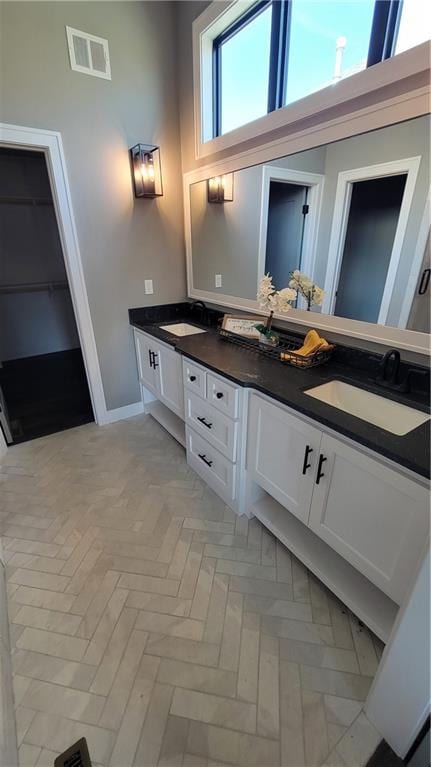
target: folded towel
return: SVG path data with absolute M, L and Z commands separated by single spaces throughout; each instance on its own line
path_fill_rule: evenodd
M 312 329 L 306 335 L 303 346 L 296 350 L 293 355 L 288 352 L 282 352 L 280 356 L 282 360 L 287 360 L 295 358 L 297 356 L 307 357 L 314 354 L 318 351 L 331 348 L 331 345 L 323 338 L 319 334 L 316 330 Z

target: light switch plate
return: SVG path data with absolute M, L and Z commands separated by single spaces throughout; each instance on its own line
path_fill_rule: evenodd
M 145 282 L 145 294 L 153 294 L 154 292 L 152 279 L 146 279 Z
M 217 288 L 221 288 L 222 286 L 222 275 L 220 274 L 215 274 L 215 287 Z

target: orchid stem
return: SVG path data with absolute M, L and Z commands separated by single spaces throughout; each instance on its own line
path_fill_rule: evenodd
M 268 318 L 267 317 L 266 329 L 267 333 L 269 333 L 271 329 L 272 325 L 273 315 L 274 314 L 273 311 L 271 311 Z

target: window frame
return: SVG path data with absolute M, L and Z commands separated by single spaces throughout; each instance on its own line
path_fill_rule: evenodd
M 413 90 L 408 80 L 415 77 L 416 89 L 424 88 L 423 80 L 429 74 L 430 45 L 429 41 L 421 43 L 377 64 L 340 81 L 334 86 L 329 86 L 285 107 L 274 111 L 221 136 L 213 138 L 213 110 L 212 53 L 213 40 L 230 24 L 253 5 L 253 0 L 231 0 L 225 3 L 214 0 L 192 23 L 193 61 L 193 112 L 194 134 L 194 160 L 200 160 L 249 142 L 250 152 L 256 143 L 279 142 L 287 132 L 297 136 L 314 131 L 321 125 L 344 119 L 340 114 L 340 109 L 348 115 L 365 105 L 393 97 L 395 87 L 397 98 L 403 101 L 402 94 Z
M 238 34 L 267 9 L 272 6 L 272 12 L 270 42 L 268 89 L 267 102 L 267 114 L 283 106 L 285 88 L 287 75 L 288 45 L 289 32 L 290 4 L 289 0 L 279 0 L 275 3 L 271 0 L 258 0 L 244 13 L 217 36 L 213 41 L 213 137 L 222 136 L 222 81 L 221 70 L 223 45 Z
M 288 72 L 290 29 L 292 14 L 292 0 L 258 0 L 213 39 L 212 75 L 213 97 L 212 111 L 213 115 L 213 139 L 223 135 L 222 130 L 222 81 L 221 66 L 223 45 L 242 31 L 267 8 L 272 7 L 271 37 L 270 42 L 267 114 L 279 109 L 290 106 L 284 103 Z M 367 68 L 393 56 L 402 8 L 402 0 L 375 0 L 367 54 L 366 68 Z

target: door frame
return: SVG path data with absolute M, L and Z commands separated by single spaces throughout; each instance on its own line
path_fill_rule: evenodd
M 336 291 L 339 279 L 347 230 L 353 183 L 363 181 L 403 174 L 408 174 L 404 191 L 388 270 L 377 323 L 385 326 L 388 314 L 409 216 L 420 163 L 422 156 L 417 156 L 344 171 L 338 174 L 337 184 L 325 282 L 325 297 L 322 309 L 323 313 L 332 315 L 335 307 Z
M 398 325 L 401 328 L 406 328 L 413 304 L 421 270 L 431 226 L 431 185 L 430 185 L 418 234 L 417 242 L 413 258 L 410 272 L 405 291 L 405 295 L 400 314 Z
M 266 250 L 267 242 L 270 186 L 271 181 L 309 187 L 309 192 L 308 204 L 310 209 L 305 219 L 302 257 L 303 271 L 310 276 L 314 274 L 319 226 L 323 195 L 323 191 L 325 179 L 325 175 L 269 165 L 262 166 L 261 207 L 257 267 L 257 292 L 261 279 L 265 273 Z M 305 300 L 301 297 L 297 308 L 306 308 Z
M 108 419 L 99 362 L 87 293 L 73 209 L 61 134 L 53 131 L 0 123 L 0 145 L 23 148 L 33 151 L 42 151 L 46 159 L 64 260 L 86 373 L 95 420 L 99 424 L 107 423 Z

